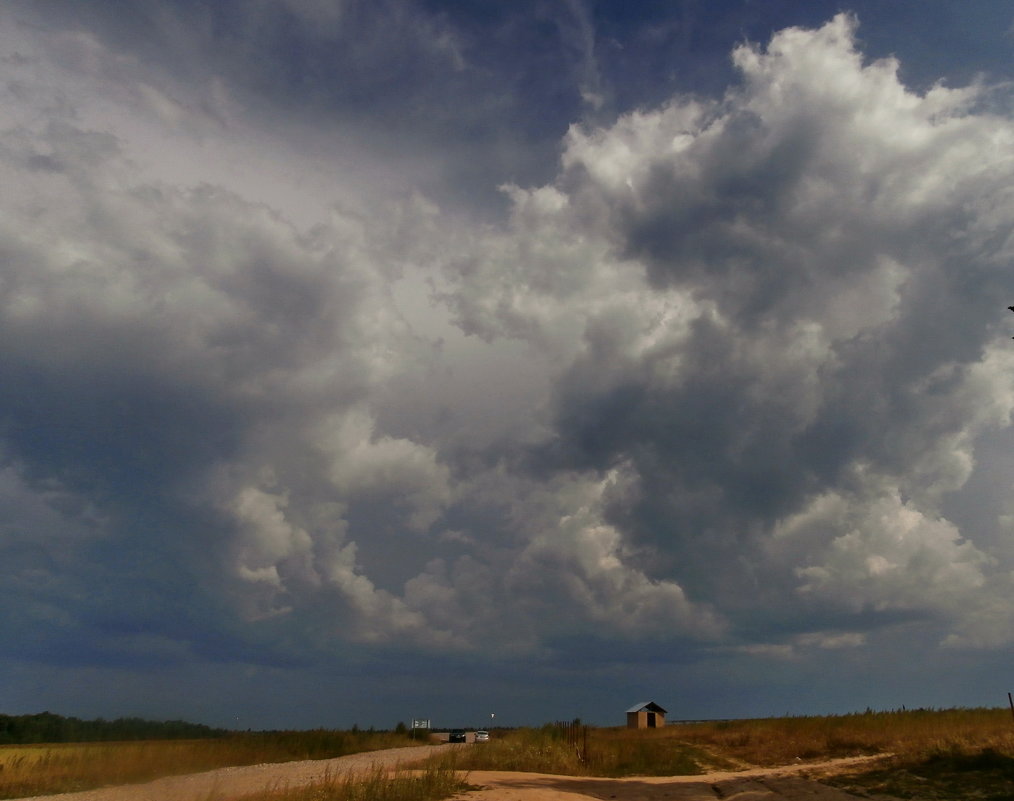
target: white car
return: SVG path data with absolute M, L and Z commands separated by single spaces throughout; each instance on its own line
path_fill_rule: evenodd
M 475 732 L 474 741 L 477 742 L 488 742 L 490 739 L 489 733 L 484 730 L 478 730 Z

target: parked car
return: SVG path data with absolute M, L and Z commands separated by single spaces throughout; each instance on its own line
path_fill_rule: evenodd
M 484 730 L 477 730 L 475 733 L 475 742 L 488 742 L 490 739 L 489 733 Z
M 459 742 L 463 743 L 467 741 L 467 737 L 464 729 L 452 729 L 449 734 L 448 742 L 453 743 Z

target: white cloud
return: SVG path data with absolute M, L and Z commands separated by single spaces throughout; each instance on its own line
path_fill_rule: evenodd
M 819 632 L 801 635 L 795 639 L 798 644 L 805 647 L 814 647 L 829 650 L 836 650 L 848 648 L 856 648 L 864 646 L 867 642 L 867 636 L 861 632 L 835 632 L 829 633 Z
M 984 570 L 992 561 L 969 541 L 963 541 L 958 529 L 949 521 L 925 514 L 902 500 L 897 491 L 884 487 L 879 496 L 846 498 L 836 493 L 815 498 L 811 506 L 781 525 L 775 535 L 780 538 L 809 539 L 819 542 L 816 564 L 810 563 L 797 569 L 800 593 L 834 600 L 858 611 L 869 607 L 877 611 L 911 609 L 957 611 L 985 584 Z
M 720 635 L 724 622 L 708 606 L 693 603 L 676 581 L 651 579 L 629 563 L 623 534 L 604 519 L 605 505 L 611 494 L 628 491 L 622 486 L 633 478 L 619 467 L 600 479 L 562 475 L 548 486 L 524 498 L 525 511 L 516 520 L 529 539 L 506 575 L 505 589 L 536 617 L 544 617 L 546 605 L 571 609 L 570 613 L 553 621 L 572 634 L 582 630 L 624 638 L 691 636 L 710 638 Z
M 279 573 L 279 563 L 295 563 L 295 569 L 308 577 L 315 577 L 308 559 L 313 542 L 307 532 L 288 523 L 283 511 L 289 500 L 283 495 L 273 495 L 253 487 L 249 487 L 242 490 L 235 499 L 233 512 L 243 527 L 244 538 L 239 546 L 237 570 L 241 578 L 249 581 L 264 582 L 275 588 L 281 588 L 282 582 Z
M 329 460 L 329 478 L 343 497 L 365 494 L 396 504 L 408 506 L 408 523 L 413 529 L 424 530 L 437 520 L 450 499 L 449 470 L 439 463 L 433 449 L 403 438 L 375 435 L 375 423 L 364 408 L 352 409 L 342 417 L 325 419 L 312 439 Z
M 599 525 L 572 515 L 555 522 L 553 546 L 533 538 L 520 575 L 539 575 L 531 563 L 552 557 L 591 610 L 595 596 L 577 580 L 586 563 L 558 558 L 563 541 L 587 556 L 608 542 L 647 545 L 666 555 L 676 576 L 687 549 L 705 549 L 691 583 L 700 588 L 708 561 L 773 560 L 751 570 L 796 570 L 805 593 L 850 608 L 941 614 L 957 626 L 998 565 L 939 512 L 944 495 L 961 490 L 974 470 L 977 437 L 1010 424 L 1012 405 L 1008 351 L 990 342 L 1011 252 L 1011 165 L 1002 152 L 1014 132 L 1008 120 L 975 110 L 980 88 L 933 88 L 921 95 L 901 85 L 893 59 L 866 64 L 854 44 L 855 20 L 843 14 L 817 31 L 790 29 L 777 34 L 767 48 L 740 47 L 734 56 L 745 82 L 718 103 L 676 98 L 663 108 L 629 113 L 607 128 L 573 128 L 567 138 L 562 173 L 553 186 L 510 190 L 514 210 L 507 228 L 472 245 L 474 255 L 449 262 L 450 303 L 462 328 L 488 338 L 516 337 L 551 352 L 568 369 L 558 373 L 554 446 L 566 465 L 607 471 L 621 459 L 651 488 L 638 504 L 640 532 Z M 739 593 L 715 583 L 709 589 L 719 606 Z M 776 543 L 790 531 L 798 554 Z

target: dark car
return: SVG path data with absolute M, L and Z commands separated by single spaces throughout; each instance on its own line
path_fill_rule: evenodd
M 448 742 L 453 743 L 459 742 L 463 743 L 467 741 L 466 731 L 463 729 L 452 729 L 449 734 Z

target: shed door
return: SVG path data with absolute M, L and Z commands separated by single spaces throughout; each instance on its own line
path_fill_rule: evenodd
M 656 713 L 649 711 L 647 714 L 647 728 L 656 728 Z

